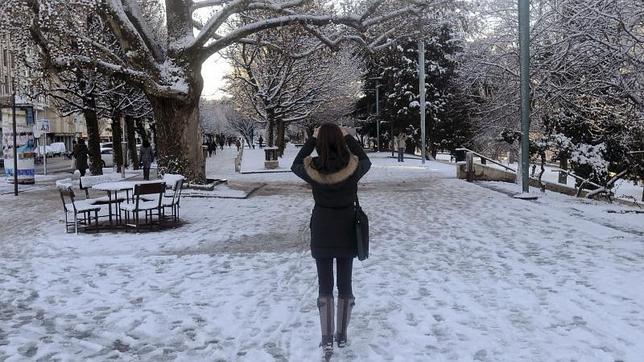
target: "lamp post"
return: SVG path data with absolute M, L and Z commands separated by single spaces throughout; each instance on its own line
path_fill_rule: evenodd
M 426 101 L 425 78 L 425 52 L 424 41 L 421 36 L 418 45 L 418 68 L 420 108 L 421 141 L 421 163 L 425 165 L 426 151 L 426 141 L 425 137 L 426 131 Z
M 383 77 L 372 77 L 371 80 L 375 80 L 376 82 L 375 90 L 376 100 L 376 120 L 377 142 L 377 151 L 379 152 L 381 151 L 380 142 L 380 119 L 379 98 L 379 93 L 380 81 Z
M 125 177 L 125 170 L 127 162 L 127 139 L 126 128 L 127 126 L 125 122 L 125 117 L 121 117 L 122 119 L 122 143 L 121 141 L 122 157 L 121 178 L 124 179 Z
M 11 100 L 12 108 L 12 120 L 13 142 L 13 166 L 14 188 L 14 195 L 18 197 L 18 186 L 17 151 L 17 136 L 16 113 L 16 100 L 15 85 L 12 80 L 12 102 Z
M 381 151 L 380 144 L 381 139 L 380 136 L 380 122 L 379 101 L 379 86 L 380 88 L 379 80 L 376 80 L 376 90 L 375 88 L 376 96 L 376 115 L 377 135 L 377 151 L 379 152 Z
M 522 193 L 529 193 L 529 143 L 530 111 L 530 52 L 529 48 L 530 42 L 530 7 L 529 0 L 518 0 L 519 12 L 519 34 L 520 56 L 521 110 L 521 171 Z

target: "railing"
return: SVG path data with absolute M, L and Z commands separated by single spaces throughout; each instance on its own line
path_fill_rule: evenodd
M 512 172 L 516 173 L 516 170 L 515 170 L 510 167 L 509 167 L 486 156 L 469 149 L 462 147 L 455 149 L 457 151 L 462 151 L 469 152 L 483 159 L 487 162 L 488 161 L 492 163 Z

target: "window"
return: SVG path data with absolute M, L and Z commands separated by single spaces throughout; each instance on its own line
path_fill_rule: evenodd
M 6 68 L 8 65 L 8 51 L 7 49 L 3 49 L 3 64 Z
M 4 77 L 4 81 L 3 85 L 4 93 L 7 94 L 9 93 L 9 85 L 8 76 L 5 75 Z

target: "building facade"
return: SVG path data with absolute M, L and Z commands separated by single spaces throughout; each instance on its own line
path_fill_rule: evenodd
M 59 112 L 45 96 L 41 96 L 34 99 L 21 94 L 19 85 L 21 81 L 20 72 L 12 53 L 9 36 L 0 37 L 0 127 L 11 127 L 12 115 L 11 100 L 12 94 L 16 89 L 16 103 L 17 107 L 16 118 L 17 125 L 34 128 L 36 136 L 41 136 L 36 139 L 36 145 L 48 145 L 55 142 L 61 142 L 65 144 L 67 150 L 71 150 L 73 142 L 77 137 L 86 137 L 87 133 L 84 119 L 82 115 L 70 116 L 61 116 Z

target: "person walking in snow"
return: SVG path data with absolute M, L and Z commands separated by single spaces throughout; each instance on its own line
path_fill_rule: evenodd
M 371 168 L 371 162 L 358 142 L 346 129 L 330 123 L 325 123 L 319 127 L 303 146 L 293 162 L 291 169 L 294 173 L 312 186 L 312 192 L 315 203 L 310 221 L 311 235 L 311 253 L 316 263 L 319 286 L 319 293 L 317 301 L 320 318 L 322 340 L 320 344 L 327 358 L 332 355 L 334 336 L 339 348 L 345 347 L 347 340 L 347 331 L 352 309 L 355 300 L 352 289 L 352 271 L 353 259 L 357 254 L 357 244 L 355 228 L 355 202 L 357 198 L 357 185 L 359 180 Z M 337 330 L 334 325 L 333 260 L 336 259 L 338 296 L 337 311 Z M 309 156 L 315 148 L 318 157 Z
M 153 162 L 154 156 L 152 149 L 148 140 L 143 140 L 142 146 L 140 152 L 140 161 L 143 168 L 144 180 L 149 180 L 149 176 L 151 164 Z
M 400 132 L 398 136 L 394 138 L 394 143 L 398 153 L 398 162 L 404 162 L 404 153 L 406 146 L 406 135 L 402 132 Z
M 211 138 L 207 143 L 208 157 L 212 157 L 213 154 L 217 155 L 216 154 L 216 150 L 217 148 L 215 143 Z
M 88 148 L 85 143 L 84 139 L 80 138 L 73 151 L 73 156 L 76 161 L 76 167 L 79 171 L 81 176 L 85 176 L 88 165 Z

